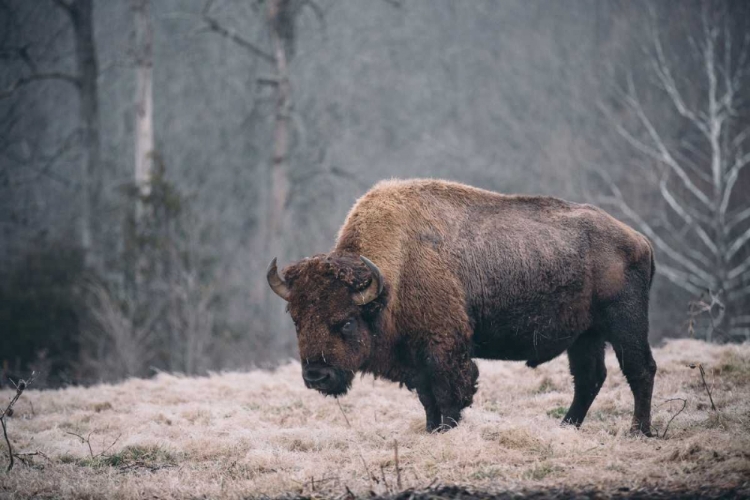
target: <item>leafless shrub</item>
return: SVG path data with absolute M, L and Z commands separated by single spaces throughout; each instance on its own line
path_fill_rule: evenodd
M 83 343 L 82 363 L 84 370 L 101 379 L 116 380 L 131 376 L 144 376 L 154 357 L 154 348 L 153 329 L 164 307 L 155 307 L 145 319 L 136 324 L 133 316 L 137 310 L 135 303 L 127 298 L 116 300 L 104 285 L 93 284 L 88 287 L 88 320 L 83 330 Z
M 166 177 L 165 165 L 157 157 L 148 193 L 129 185 L 128 194 L 141 207 L 137 218 L 133 214 L 127 223 L 129 228 L 122 257 L 128 269 L 121 279 L 102 284 L 89 284 L 87 306 L 89 316 L 84 332 L 84 367 L 94 378 L 115 380 L 130 376 L 148 376 L 154 369 L 192 374 L 202 374 L 212 367 L 211 356 L 212 339 L 216 333 L 217 310 L 224 291 L 220 288 L 222 269 L 210 259 L 210 249 L 206 246 L 211 233 L 191 209 L 191 197 L 180 192 Z
M 91 438 L 91 434 L 88 434 L 85 438 L 81 435 L 76 433 L 67 431 L 66 434 L 72 435 L 80 440 L 81 444 L 86 444 L 88 448 L 89 452 L 89 457 L 91 461 L 94 461 L 101 458 L 107 458 L 109 450 L 118 442 L 122 434 L 119 434 L 111 444 L 99 453 L 94 454 L 93 449 L 90 438 Z
M 710 323 L 706 326 L 706 331 L 703 337 L 710 342 L 715 340 L 717 334 L 727 337 L 725 332 L 716 326 L 722 324 L 726 309 L 725 305 L 721 298 L 722 292 L 715 293 L 709 290 L 703 293 L 695 300 L 689 302 L 688 307 L 688 316 L 687 325 L 690 338 L 696 338 L 696 326 L 702 318 L 707 317 Z

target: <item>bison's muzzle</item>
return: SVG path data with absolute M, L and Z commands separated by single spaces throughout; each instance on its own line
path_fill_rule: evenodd
M 319 363 L 308 364 L 303 367 L 303 379 L 306 387 L 317 390 L 326 395 L 330 395 L 335 397 L 343 395 L 347 392 L 350 387 L 353 376 L 351 372 L 335 368 L 325 364 Z

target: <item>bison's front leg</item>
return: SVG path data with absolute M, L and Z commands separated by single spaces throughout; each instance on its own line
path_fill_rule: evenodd
M 426 429 L 428 433 L 432 432 L 439 429 L 441 425 L 441 415 L 439 406 L 430 386 L 427 383 L 426 385 L 417 387 L 417 391 L 419 399 L 425 409 L 426 417 Z
M 472 404 L 473 396 L 477 389 L 478 369 L 470 357 L 468 346 L 461 344 L 455 346 L 451 349 L 446 349 L 444 343 L 432 348 L 427 354 L 425 367 L 429 378 L 432 391 L 432 396 L 438 407 L 442 420 L 439 429 L 446 430 L 457 426 L 461 418 L 461 411 Z M 430 416 L 428 412 L 428 429 L 430 425 Z M 423 400 L 426 411 L 427 406 Z

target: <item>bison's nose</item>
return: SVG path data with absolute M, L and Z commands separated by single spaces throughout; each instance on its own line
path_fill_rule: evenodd
M 306 366 L 303 371 L 303 377 L 305 381 L 312 384 L 316 384 L 320 383 L 324 381 L 330 377 L 330 369 L 326 368 L 317 367 L 311 366 Z

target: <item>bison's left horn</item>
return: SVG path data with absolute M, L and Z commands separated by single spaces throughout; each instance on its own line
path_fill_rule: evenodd
M 288 286 L 285 282 L 279 275 L 277 269 L 276 258 L 274 258 L 269 265 L 267 272 L 267 280 L 272 290 L 280 297 L 286 301 L 289 301 L 290 294 L 291 292 Z
M 372 262 L 364 256 L 359 256 L 362 261 L 371 272 L 372 276 L 372 280 L 368 288 L 360 292 L 353 294 L 353 301 L 359 305 L 364 305 L 376 299 L 383 292 L 384 281 L 378 267 Z

